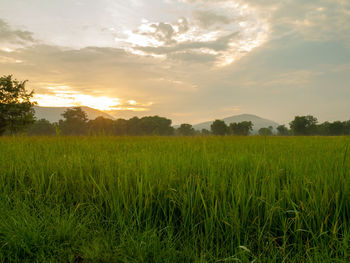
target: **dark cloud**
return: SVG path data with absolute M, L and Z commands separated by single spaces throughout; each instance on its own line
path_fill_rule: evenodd
M 217 39 L 217 40 L 210 41 L 204 42 L 206 41 L 186 41 L 188 42 L 175 43 L 174 45 L 157 47 L 138 47 L 139 50 L 156 54 L 168 54 L 174 52 L 196 49 L 206 48 L 215 51 L 223 51 L 227 49 L 228 47 L 229 42 L 234 39 L 239 35 L 238 31 L 237 33 L 232 33 L 226 36 Z
M 165 45 L 172 44 L 170 43 L 174 42 L 173 37 L 175 35 L 175 31 L 172 25 L 170 24 L 161 22 L 161 23 L 156 24 L 152 24 L 151 27 L 152 27 L 156 30 L 155 31 L 154 35 L 156 39 L 162 42 L 164 42 Z
M 0 19 L 0 42 L 4 42 L 14 44 L 24 44 L 28 42 L 32 42 L 34 41 L 32 33 L 28 31 L 16 30 L 12 28 L 4 21 Z
M 175 37 L 185 33 L 189 30 L 189 24 L 187 20 L 187 19 L 182 17 L 175 23 L 174 24 L 161 22 L 157 23 L 153 23 L 149 24 L 149 28 L 153 29 L 153 32 L 146 31 L 146 32 L 143 31 L 139 29 L 134 31 L 133 33 L 145 36 L 151 37 L 162 43 L 167 46 L 176 43 Z

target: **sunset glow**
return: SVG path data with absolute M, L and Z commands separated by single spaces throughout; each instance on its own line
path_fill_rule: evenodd
M 36 94 L 33 100 L 37 101 L 38 105 L 43 106 L 63 107 L 84 106 L 90 107 L 96 109 L 103 111 L 107 111 L 117 109 L 120 104 L 120 100 L 117 98 L 111 98 L 103 96 L 101 97 L 94 97 L 90 95 L 74 94 L 70 94 L 68 95 L 64 94 L 56 95 Z
M 3 0 L 0 10 L 0 72 L 27 81 L 27 88 L 35 91 L 35 99 L 39 106 L 54 107 L 86 106 L 108 112 L 111 116 L 127 118 L 156 115 L 168 116 L 176 123 L 194 123 L 241 113 L 254 113 L 284 123 L 296 115 L 308 113 L 318 116 L 320 120 L 346 120 L 349 114 L 350 50 L 350 2 L 342 0 L 289 1 L 225 0 L 216 1 L 202 0 L 135 0 L 65 1 Z M 241 108 L 237 113 L 234 108 Z
M 1 50 L 5 52 L 9 53 L 13 52 L 13 49 L 7 47 L 4 47 L 0 48 L 0 50 Z
M 143 112 L 149 110 L 153 103 L 151 102 L 144 103 L 140 103 L 134 100 L 128 100 L 122 101 L 121 99 L 104 96 L 94 96 L 90 95 L 82 94 L 74 90 L 67 86 L 57 86 L 55 87 L 46 87 L 52 94 L 42 94 L 38 93 L 34 95 L 33 101 L 36 101 L 39 106 L 48 107 L 74 107 L 85 106 L 99 110 L 104 111 L 128 111 Z

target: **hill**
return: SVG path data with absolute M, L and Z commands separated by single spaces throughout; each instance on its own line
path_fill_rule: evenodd
M 236 122 L 249 121 L 253 122 L 253 133 L 257 133 L 260 128 L 262 128 L 272 126 L 275 130 L 279 124 L 273 121 L 259 117 L 259 116 L 248 114 L 242 114 L 240 115 L 239 115 L 228 117 L 221 120 L 225 121 L 227 125 L 228 124 Z M 210 127 L 213 122 L 214 121 L 207 121 L 209 122 L 205 122 L 192 126 L 197 130 L 207 129 L 210 130 Z
M 64 118 L 60 115 L 64 112 L 71 107 L 46 107 L 34 106 L 35 113 L 35 117 L 38 119 L 42 119 L 43 118 L 48 120 L 51 122 L 57 122 L 61 119 L 63 119 Z M 105 118 L 114 119 L 112 116 L 104 112 L 103 112 L 89 107 L 81 106 L 82 110 L 86 112 L 88 116 L 88 118 L 92 120 L 100 116 L 104 117 Z

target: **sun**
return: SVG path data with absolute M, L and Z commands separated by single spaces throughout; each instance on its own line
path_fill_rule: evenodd
M 84 94 L 77 91 L 66 85 L 45 86 L 45 93 L 35 93 L 33 99 L 39 106 L 46 107 L 78 107 L 85 106 L 102 111 L 119 111 L 123 110 L 132 111 L 148 111 L 149 107 L 153 105 L 153 102 L 141 103 L 133 99 L 122 99 L 114 97 L 102 96 L 96 96 Z
M 75 100 L 81 105 L 86 106 L 103 111 L 107 111 L 112 110 L 116 108 L 120 105 L 120 100 L 117 98 L 112 98 L 104 96 L 100 97 L 96 97 L 88 95 L 84 95 L 76 94 L 75 96 Z
M 80 94 L 77 92 L 69 90 L 64 86 L 60 87 L 55 87 L 55 89 L 49 89 L 54 90 L 53 94 L 35 94 L 34 99 L 40 106 L 59 107 L 64 107 L 85 106 L 93 108 L 98 110 L 105 111 L 110 111 L 116 109 L 120 107 L 121 103 L 119 98 L 113 98 L 105 96 L 95 96 Z

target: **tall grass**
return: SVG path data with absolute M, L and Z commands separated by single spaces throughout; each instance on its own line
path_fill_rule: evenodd
M 105 137 L 63 138 L 1 138 L 0 144 L 0 262 L 253 262 L 350 262 L 350 158 L 348 151 L 349 137 L 301 137 L 295 138 L 227 137 L 179 138 L 119 138 Z

